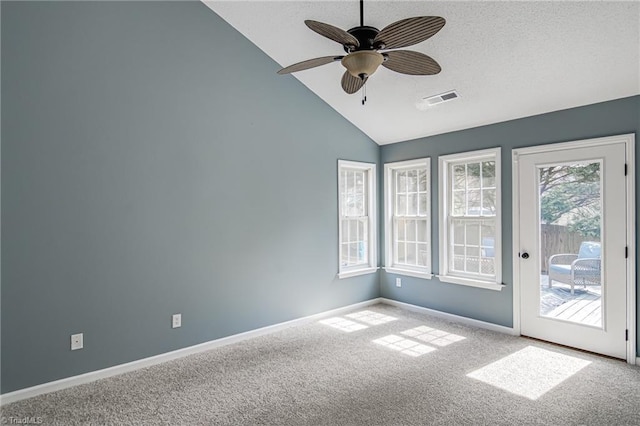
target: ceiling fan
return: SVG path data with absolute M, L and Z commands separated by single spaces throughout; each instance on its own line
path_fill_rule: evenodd
M 434 75 L 439 73 L 441 69 L 438 63 L 430 57 L 422 53 L 409 50 L 388 50 L 410 46 L 421 42 L 435 35 L 445 24 L 445 18 L 434 16 L 422 16 L 403 19 L 386 26 L 382 30 L 369 26 L 364 26 L 363 0 L 360 0 L 360 26 L 345 31 L 329 24 L 311 20 L 305 20 L 305 24 L 312 30 L 321 35 L 341 44 L 348 54 L 339 56 L 326 56 L 303 61 L 278 70 L 278 74 L 288 74 L 328 64 L 339 60 L 347 70 L 343 75 L 341 82 L 343 90 L 349 94 L 355 93 L 363 87 L 367 80 L 377 69 L 381 65 L 388 69 L 399 73 L 411 75 Z

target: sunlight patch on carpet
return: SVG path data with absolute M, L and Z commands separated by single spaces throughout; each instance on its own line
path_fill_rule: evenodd
M 363 322 L 370 325 L 377 325 L 386 323 L 397 320 L 397 318 L 387 315 L 378 313 L 371 311 L 366 310 L 346 315 L 346 317 Z
M 467 375 L 469 377 L 534 401 L 591 363 L 582 359 L 538 348 L 529 346 Z
M 435 348 L 395 335 L 389 335 L 382 338 L 374 340 L 373 343 L 375 343 L 410 356 L 417 357 L 436 350 Z
M 359 330 L 368 328 L 368 326 L 340 317 L 331 318 L 319 321 L 319 323 L 338 329 L 345 332 L 351 332 Z
M 401 334 L 409 337 L 442 347 L 447 346 L 452 343 L 454 343 L 465 339 L 465 337 L 444 331 L 425 326 L 420 326 L 401 332 Z

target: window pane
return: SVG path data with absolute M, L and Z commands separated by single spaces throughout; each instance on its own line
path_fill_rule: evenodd
M 428 200 L 427 198 L 427 194 L 420 194 L 419 197 L 419 206 L 418 215 L 422 215 L 423 216 L 427 214 L 427 204 Z
M 417 195 L 415 194 L 409 194 L 407 197 L 407 215 L 414 216 L 417 214 Z
M 368 255 L 368 246 L 366 242 L 362 241 L 360 241 L 358 246 L 359 248 L 359 262 L 362 263 L 367 263 Z
M 356 185 L 355 189 L 358 194 L 364 194 L 364 172 L 356 172 L 355 181 L 356 181 L 355 185 Z
M 465 182 L 466 178 L 465 165 L 454 165 L 453 168 L 453 189 L 465 189 Z
M 495 260 L 492 258 L 482 258 L 480 265 L 480 273 L 490 275 L 495 275 Z
M 495 181 L 495 161 L 486 161 L 482 163 L 482 185 L 484 188 L 491 187 L 495 187 L 496 182 Z
M 465 240 L 464 233 L 464 226 L 463 224 L 458 222 L 459 223 L 454 223 L 453 230 L 453 236 L 452 241 L 453 239 L 454 244 L 460 244 L 460 245 L 464 244 Z
M 427 253 L 428 255 L 427 248 L 427 244 L 419 244 L 417 245 L 418 249 L 418 253 L 417 262 L 419 266 L 426 266 L 427 264 Z
M 348 265 L 348 244 L 342 244 L 341 247 L 341 254 L 342 252 L 341 260 L 341 264 L 344 266 Z
M 341 221 L 342 231 L 342 239 L 341 243 L 344 243 L 349 241 L 349 228 L 348 226 L 349 220 L 343 220 Z
M 399 194 L 401 193 L 405 193 L 406 191 L 406 172 L 397 172 L 396 192 Z
M 464 271 L 465 255 L 465 247 L 457 245 L 453 247 L 453 258 L 450 267 L 454 270 L 460 271 Z
M 480 188 L 480 163 L 468 163 L 467 166 L 467 188 Z
M 466 242 L 467 246 L 479 246 L 479 238 L 480 228 L 478 224 L 468 224 L 466 228 Z
M 493 258 L 495 255 L 495 226 L 491 225 L 482 225 L 481 228 L 481 244 L 482 248 L 481 253 L 483 257 L 488 257 Z
M 406 264 L 405 251 L 405 244 L 404 242 L 400 242 L 398 243 L 397 252 L 397 262 L 402 264 Z
M 356 209 L 354 214 L 357 216 L 363 216 L 366 214 L 365 203 L 365 195 L 362 193 L 357 193 L 355 201 L 356 205 Z
M 366 242 L 368 239 L 368 234 L 367 230 L 368 226 L 368 219 L 364 218 L 366 219 L 361 219 L 357 222 L 358 230 L 359 240 L 362 241 Z
M 427 177 L 426 170 L 420 170 L 418 179 L 419 181 L 419 191 L 424 192 L 428 191 L 427 190 Z
M 357 243 L 353 243 L 349 244 L 349 254 L 351 262 L 351 264 L 355 264 L 360 263 L 362 262 L 364 258 L 363 253 L 363 245 L 360 243 L 355 242 Z
M 352 193 L 354 192 L 355 182 L 355 172 L 351 171 L 347 171 L 346 174 L 346 192 L 348 193 Z
M 416 263 L 416 245 L 414 244 L 407 244 L 406 251 L 406 264 L 415 265 Z
M 466 211 L 466 206 L 465 193 L 461 191 L 457 191 L 453 193 L 453 203 L 452 214 L 455 216 L 460 216 L 465 215 Z
M 404 241 L 406 239 L 405 236 L 405 228 L 406 228 L 404 219 L 398 219 L 397 222 L 397 228 L 396 239 L 400 241 Z
M 396 214 L 399 215 L 403 215 L 403 216 L 407 214 L 407 196 L 405 195 L 398 195 L 397 200 L 397 207 Z
M 422 220 L 418 220 L 417 223 L 418 228 L 417 233 L 417 241 L 422 242 L 426 242 L 428 241 L 427 234 L 428 236 L 427 229 L 427 221 L 428 220 L 424 219 Z
M 480 201 L 481 194 L 481 190 L 469 190 L 467 194 L 468 194 L 468 206 L 467 215 L 475 216 L 480 215 L 481 211 L 481 199 Z
M 465 267 L 466 265 L 466 271 L 468 272 L 479 273 L 479 265 L 478 248 L 467 248 L 467 257 Z
M 412 170 L 407 172 L 408 190 L 408 192 L 417 192 L 418 188 L 417 183 L 417 172 L 416 170 Z
M 412 241 L 412 242 L 416 241 L 416 221 L 414 220 L 407 220 L 406 225 L 406 241 Z
M 482 190 L 482 196 L 483 200 L 482 201 L 483 205 L 482 211 L 482 215 L 495 215 L 496 209 L 495 202 L 496 190 L 494 189 Z
M 355 242 L 360 240 L 358 230 L 358 221 L 356 220 L 350 220 L 349 223 L 348 227 L 349 231 L 349 241 L 351 242 Z

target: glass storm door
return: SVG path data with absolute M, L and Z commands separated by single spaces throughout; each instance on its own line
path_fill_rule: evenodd
M 520 307 L 521 334 L 528 336 L 619 358 L 626 358 L 626 261 L 625 257 L 626 235 L 626 209 L 625 144 L 617 143 L 609 145 L 527 153 L 525 148 L 517 155 L 519 203 L 518 209 L 520 237 L 519 262 L 521 298 Z

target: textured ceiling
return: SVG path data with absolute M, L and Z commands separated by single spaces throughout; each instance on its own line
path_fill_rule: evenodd
M 366 83 L 368 102 L 363 107 L 360 94 L 348 95 L 341 90 L 340 81 L 344 69 L 339 62 L 281 77 L 298 79 L 333 108 L 379 144 L 391 143 L 514 119 L 633 95 L 640 94 L 640 2 L 560 1 L 535 2 L 393 1 L 365 0 L 365 24 L 379 28 L 403 18 L 426 15 L 443 16 L 447 22 L 444 28 L 432 38 L 409 48 L 429 55 L 441 65 L 443 72 L 434 76 L 411 76 L 398 74 L 382 67 Z M 329 1 L 234 1 L 204 1 L 207 5 L 283 67 L 306 59 L 344 53 L 340 45 L 309 30 L 303 22 L 306 18 L 328 23 L 346 30 L 359 25 L 359 2 L 355 0 Z M 442 93 L 456 89 L 461 98 L 420 110 L 415 105 L 419 98 Z

